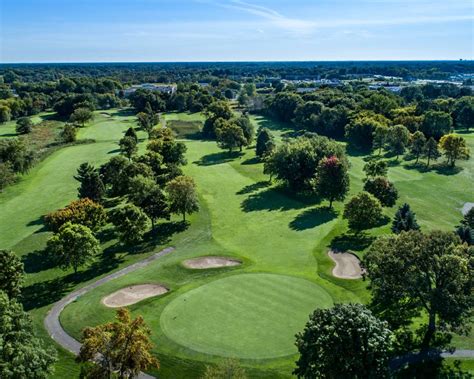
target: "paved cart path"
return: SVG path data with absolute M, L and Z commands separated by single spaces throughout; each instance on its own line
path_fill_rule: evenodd
M 55 303 L 47 315 L 44 321 L 44 325 L 52 339 L 64 348 L 77 355 L 80 351 L 81 343 L 66 333 L 60 323 L 59 317 L 64 308 L 81 296 L 98 287 L 103 284 L 137 270 L 146 266 L 165 255 L 171 253 L 175 249 L 172 247 L 168 247 L 153 255 L 104 277 L 77 290 L 72 292 L 62 299 Z M 140 379 L 153 379 L 154 377 L 144 373 L 142 373 L 137 377 Z

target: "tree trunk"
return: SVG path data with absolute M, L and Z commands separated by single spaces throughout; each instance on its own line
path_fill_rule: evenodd
M 330 204 L 329 208 L 332 209 L 333 198 L 330 198 Z
M 436 316 L 433 312 L 429 314 L 429 319 L 428 328 L 424 336 L 421 346 L 421 350 L 426 352 L 429 348 L 436 331 Z
M 417 164 L 419 159 L 419 155 L 417 155 L 416 157 L 415 166 Z
M 152 231 L 156 230 L 155 229 L 155 222 L 154 218 L 151 218 L 152 227 Z
M 428 169 L 430 162 L 430 155 L 428 155 L 427 158 L 427 162 L 426 166 Z
M 183 212 L 183 222 L 187 221 L 186 220 L 186 212 Z

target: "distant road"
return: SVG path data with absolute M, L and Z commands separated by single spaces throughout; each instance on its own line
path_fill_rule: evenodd
M 174 251 L 174 247 L 168 247 L 153 255 L 102 278 L 77 290 L 72 292 L 68 295 L 54 304 L 44 320 L 45 327 L 51 338 L 64 348 L 76 355 L 79 354 L 81 343 L 66 333 L 60 324 L 59 317 L 64 308 L 78 298 L 103 284 L 120 277 L 135 271 L 146 266 L 165 255 L 166 255 Z M 140 379 L 154 379 L 154 377 L 144 373 L 140 373 L 138 377 Z

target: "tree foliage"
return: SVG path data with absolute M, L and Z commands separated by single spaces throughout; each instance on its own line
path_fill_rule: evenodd
M 345 206 L 343 216 L 343 218 L 348 220 L 349 228 L 356 232 L 375 227 L 382 217 L 382 208 L 379 200 L 369 193 L 367 192 L 362 192 L 357 195 L 353 196 Z
M 170 212 L 180 214 L 183 216 L 183 221 L 186 221 L 186 214 L 191 214 L 199 210 L 199 203 L 196 190 L 196 185 L 194 181 L 191 177 L 183 176 L 179 176 L 167 183 L 166 190 L 167 191 L 170 203 Z
M 372 195 L 379 200 L 382 206 L 390 207 L 394 206 L 398 197 L 398 192 L 393 183 L 384 177 L 374 177 L 366 180 L 364 186 L 364 190 Z
M 105 188 L 99 173 L 93 166 L 86 162 L 81 164 L 78 169 L 76 176 L 73 177 L 80 182 L 80 186 L 78 189 L 78 194 L 79 198 L 88 198 L 96 202 L 100 202 L 105 193 Z
M 120 241 L 125 244 L 132 244 L 141 242 L 145 233 L 148 228 L 148 224 L 149 220 L 145 213 L 139 208 L 132 204 L 127 204 L 120 208 L 112 210 L 109 214 L 109 217 L 118 232 Z
M 315 190 L 318 195 L 325 199 L 329 200 L 330 208 L 332 208 L 332 204 L 334 200 L 342 201 L 344 200 L 349 190 L 349 176 L 347 170 L 347 163 L 334 156 L 324 158 L 318 163 L 317 173 L 315 181 Z
M 120 308 L 117 312 L 116 317 L 116 321 L 94 327 L 90 327 L 83 330 L 82 346 L 76 361 L 82 362 L 95 361 L 97 365 L 93 370 L 96 377 L 110 378 L 115 372 L 120 379 L 132 378 L 137 376 L 140 372 L 152 368 L 159 368 L 159 361 L 152 355 L 151 351 L 153 346 L 150 340 L 151 332 L 141 316 L 132 319 L 129 311 L 125 308 Z
M 404 231 L 419 230 L 420 228 L 416 220 L 415 213 L 411 210 L 409 205 L 406 203 L 400 206 L 395 215 L 393 220 L 391 229 L 393 233 L 399 234 Z
M 468 147 L 464 138 L 455 134 L 448 134 L 441 137 L 439 144 L 439 148 L 444 154 L 447 159 L 448 164 L 454 168 L 456 160 L 468 160 L 470 156 L 470 151 Z
M 8 250 L 0 250 L 0 291 L 2 291 L 11 299 L 16 297 L 20 295 L 22 286 L 23 286 L 25 273 L 24 270 L 24 266 L 22 262 L 12 251 Z
M 392 344 L 392 334 L 385 323 L 374 316 L 363 304 L 337 304 L 331 309 L 318 309 L 314 311 L 306 325 L 304 331 L 297 335 L 296 345 L 300 354 L 294 374 L 301 378 L 326 378 L 330 379 L 349 378 L 374 378 L 389 378 L 388 365 Z

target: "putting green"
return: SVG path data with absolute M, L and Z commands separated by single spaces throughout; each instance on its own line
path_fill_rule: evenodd
M 332 298 L 323 288 L 309 281 L 289 276 L 269 274 L 239 274 L 214 281 L 190 291 L 174 299 L 163 311 L 160 321 L 162 329 L 166 336 L 179 344 L 200 352 L 214 355 L 250 359 L 265 359 L 286 356 L 296 353 L 294 342 L 296 333 L 302 330 L 311 312 L 316 308 L 330 307 L 333 303 Z

